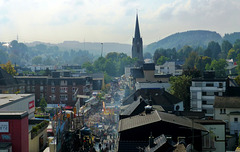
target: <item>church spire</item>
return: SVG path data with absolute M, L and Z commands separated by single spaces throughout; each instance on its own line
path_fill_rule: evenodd
M 136 15 L 136 19 L 135 32 L 134 37 L 132 43 L 132 58 L 137 58 L 138 60 L 137 66 L 142 66 L 144 62 L 143 55 L 143 44 L 142 39 L 140 35 L 140 32 L 138 18 L 138 12 Z
M 136 15 L 136 22 L 135 29 L 135 33 L 134 37 L 136 38 L 140 38 L 140 32 L 138 20 L 138 12 Z

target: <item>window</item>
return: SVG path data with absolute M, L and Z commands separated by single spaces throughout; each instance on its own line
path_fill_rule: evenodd
M 220 114 L 226 114 L 226 109 L 224 108 L 225 109 L 220 109 Z
M 234 118 L 234 122 L 237 123 L 238 122 L 238 118 Z
M 68 100 L 68 96 L 66 95 L 60 95 L 60 101 L 67 101 Z
M 206 92 L 202 92 L 202 95 L 205 96 L 208 94 Z
M 35 86 L 32 86 L 32 92 L 35 92 Z
M 197 92 L 192 92 L 192 99 L 197 99 Z
M 223 88 L 223 83 L 219 83 L 219 88 Z
M 55 87 L 51 87 L 51 92 L 54 93 L 55 93 Z
M 60 93 L 67 93 L 68 92 L 68 88 L 66 87 L 60 87 Z
M 218 96 L 218 92 L 214 92 L 214 95 L 217 96 Z
M 202 103 L 203 104 L 207 104 L 207 101 L 203 100 Z
M 203 113 L 207 113 L 207 110 L 205 109 L 202 110 Z
M 195 86 L 198 87 L 202 87 L 202 83 L 195 83 Z
M 206 87 L 213 87 L 215 85 L 212 83 L 206 83 Z
M 44 91 L 44 87 L 42 86 L 40 86 L 40 91 L 43 92 Z
M 53 94 L 50 96 L 51 100 L 51 101 L 55 101 L 56 96 Z

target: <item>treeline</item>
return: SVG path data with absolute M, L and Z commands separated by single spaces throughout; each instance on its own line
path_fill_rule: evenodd
M 21 65 L 19 66 L 32 65 L 55 65 L 74 64 L 78 64 L 80 65 L 87 61 L 92 61 L 94 57 L 94 56 L 87 51 L 77 50 L 70 50 L 60 51 L 58 47 L 53 45 L 52 46 L 48 46 L 44 44 L 38 44 L 34 46 L 29 47 L 23 43 L 18 43 L 18 41 L 14 40 L 12 42 L 8 44 L 0 42 L 0 64 L 4 64 L 10 61 L 14 64 Z
M 206 49 L 207 46 L 209 42 L 214 41 L 220 43 L 221 43 L 225 40 L 227 40 L 231 43 L 233 44 L 237 39 L 240 39 L 240 32 L 236 32 L 228 34 L 225 34 L 222 38 L 220 34 L 214 31 L 200 30 L 195 30 L 193 31 L 189 31 L 177 33 L 171 35 L 156 42 L 147 45 L 144 51 L 154 53 L 154 51 L 158 48 L 162 48 L 166 49 L 169 48 L 176 48 L 176 50 L 178 50 L 182 48 L 183 46 L 188 45 L 194 48 L 201 47 L 205 49 Z
M 103 72 L 105 73 L 105 80 L 109 80 L 109 77 L 114 76 L 119 76 L 123 75 L 125 71 L 124 71 L 126 66 L 130 66 L 135 64 L 136 60 L 137 59 L 133 59 L 130 57 L 126 55 L 128 54 L 114 52 L 110 52 L 104 57 L 100 57 L 96 60 L 93 62 L 86 62 L 81 66 L 84 68 L 86 68 L 87 73 Z
M 238 62 L 238 66 L 240 63 L 240 39 L 236 40 L 234 44 L 230 43 L 229 41 L 225 40 L 221 43 L 221 45 L 217 42 L 213 41 L 209 42 L 207 48 L 205 49 L 201 48 L 203 47 L 191 48 L 193 47 L 187 45 L 177 51 L 176 50 L 175 48 L 171 49 L 164 49 L 160 48 L 155 51 L 153 57 L 154 63 L 158 65 L 160 65 L 166 62 L 167 61 L 185 61 L 183 65 L 184 70 L 185 69 L 196 69 L 200 71 L 201 74 L 204 70 L 215 70 L 217 78 L 218 77 L 222 77 L 226 76 L 225 67 L 226 69 L 227 64 L 226 59 L 233 59 L 233 62 Z M 239 66 L 237 67 L 239 74 L 240 72 L 240 67 Z

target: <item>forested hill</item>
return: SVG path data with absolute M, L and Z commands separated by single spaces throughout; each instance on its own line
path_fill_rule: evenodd
M 102 48 L 104 57 L 107 53 L 112 52 L 122 52 L 128 54 L 126 55 L 130 55 L 131 53 L 131 45 L 129 44 L 124 44 L 111 42 L 107 42 L 102 44 L 99 42 L 88 42 L 70 41 L 65 41 L 62 43 L 54 44 L 39 42 L 26 43 L 27 46 L 34 46 L 38 44 L 44 44 L 48 46 L 50 45 L 51 46 L 53 45 L 58 47 L 60 51 L 66 51 L 66 50 L 70 51 L 71 49 L 76 50 L 87 50 L 90 54 L 94 54 L 95 55 L 100 56 Z
M 220 34 L 216 32 L 211 31 L 197 30 L 195 31 L 190 31 L 178 33 L 173 34 L 157 42 L 152 43 L 146 46 L 146 47 L 144 50 L 144 52 L 149 52 L 154 53 L 157 48 L 163 48 L 167 49 L 168 48 L 176 48 L 176 50 L 177 50 L 181 49 L 184 45 L 188 45 L 194 48 L 200 46 L 204 48 L 207 47 L 208 43 L 211 41 L 213 41 L 221 43 L 223 39 L 230 40 L 230 42 L 235 41 L 235 40 L 240 38 L 240 33 L 224 34 L 226 35 L 222 38 Z

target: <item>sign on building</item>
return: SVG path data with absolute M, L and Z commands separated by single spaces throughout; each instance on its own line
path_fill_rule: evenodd
M 5 133 L 9 132 L 9 123 L 7 122 L 0 122 L 0 133 Z

